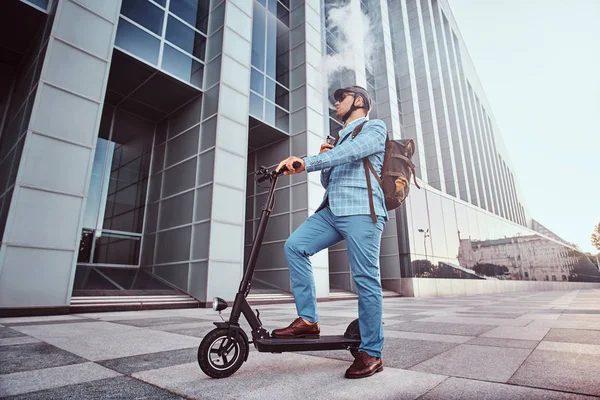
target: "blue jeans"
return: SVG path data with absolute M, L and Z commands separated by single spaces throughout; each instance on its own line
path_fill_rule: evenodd
M 335 216 L 327 206 L 325 208 L 309 217 L 287 240 L 284 247 L 289 266 L 291 283 L 297 310 L 299 316 L 310 322 L 318 322 L 315 284 L 309 257 L 341 241 L 346 240 L 351 271 L 359 296 L 358 307 L 359 324 L 362 342 L 359 349 L 380 359 L 384 341 L 382 319 L 382 291 L 378 264 L 380 249 L 380 240 L 385 223 L 383 217 L 378 217 L 377 223 L 373 223 L 370 215 Z

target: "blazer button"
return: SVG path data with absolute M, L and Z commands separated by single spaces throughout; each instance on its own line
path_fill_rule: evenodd
M 330 180 L 327 182 L 331 183 L 332 181 L 332 179 L 328 179 Z

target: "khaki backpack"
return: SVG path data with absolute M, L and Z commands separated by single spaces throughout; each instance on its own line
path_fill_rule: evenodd
M 385 207 L 388 211 L 400 207 L 407 197 L 409 193 L 410 187 L 411 173 L 416 187 L 421 189 L 416 180 L 415 165 L 411 160 L 415 150 L 413 139 L 393 140 L 387 138 L 386 140 L 384 160 L 380 177 L 379 177 L 367 156 L 363 160 L 369 196 L 370 212 L 374 224 L 377 221 L 374 209 L 372 188 L 369 170 L 373 173 L 382 189 L 384 194 Z M 356 127 L 351 135 L 353 139 L 359 134 L 366 121 Z

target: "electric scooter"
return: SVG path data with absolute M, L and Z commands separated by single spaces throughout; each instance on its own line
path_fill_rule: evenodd
M 260 313 L 257 309 L 255 314 L 246 299 L 250 290 L 252 279 L 263 238 L 274 204 L 274 193 L 278 177 L 287 170 L 284 166 L 279 172 L 261 167 L 257 173 L 257 182 L 263 182 L 269 180 L 271 184 L 265 205 L 262 210 L 258 228 L 255 235 L 245 272 L 236 295 L 231 313 L 228 321 L 218 322 L 214 323 L 216 328 L 206 334 L 198 348 L 198 362 L 201 369 L 205 374 L 213 378 L 223 378 L 228 377 L 235 373 L 247 359 L 249 354 L 249 344 L 253 344 L 258 351 L 276 353 L 300 351 L 337 350 L 349 350 L 355 357 L 361 342 L 358 319 L 351 322 L 343 335 L 320 336 L 316 338 L 295 338 L 287 339 L 271 337 L 269 332 L 264 328 L 260 319 Z M 227 301 L 215 296 L 212 308 L 219 313 L 228 307 Z M 252 342 L 239 324 L 239 318 L 242 313 L 252 329 L 251 335 Z M 300 167 L 300 162 L 295 162 L 294 168 Z

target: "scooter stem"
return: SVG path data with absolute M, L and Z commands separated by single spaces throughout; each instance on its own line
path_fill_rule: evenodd
M 244 275 L 240 285 L 238 293 L 243 293 L 243 298 L 247 297 L 250 287 L 250 285 L 255 268 L 259 253 L 267 226 L 270 215 L 274 206 L 274 193 L 278 178 L 278 174 L 273 174 L 270 190 L 268 193 L 266 205 L 262 210 L 256 234 L 253 241 L 250 254 Z

